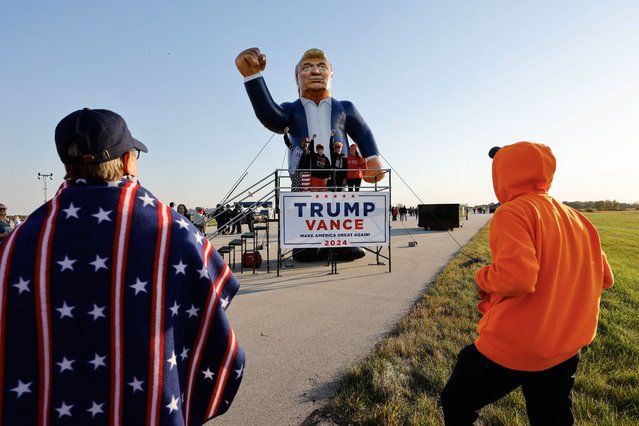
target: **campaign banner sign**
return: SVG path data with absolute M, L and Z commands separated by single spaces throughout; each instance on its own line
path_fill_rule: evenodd
M 280 245 L 285 248 L 318 248 L 352 246 L 389 246 L 389 194 L 381 192 L 281 192 L 279 201 L 280 215 Z

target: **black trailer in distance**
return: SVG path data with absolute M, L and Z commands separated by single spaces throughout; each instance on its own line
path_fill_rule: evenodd
M 418 204 L 418 226 L 424 228 L 424 230 L 451 230 L 463 226 L 463 220 L 467 218 L 468 211 L 466 206 L 458 204 Z

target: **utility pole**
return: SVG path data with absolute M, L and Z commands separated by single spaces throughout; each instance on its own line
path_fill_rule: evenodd
M 52 173 L 47 174 L 43 174 L 38 172 L 38 178 L 39 180 L 43 180 L 44 201 L 46 204 L 47 200 L 47 178 L 51 180 L 53 175 Z

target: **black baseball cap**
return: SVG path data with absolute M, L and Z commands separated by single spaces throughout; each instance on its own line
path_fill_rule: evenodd
M 57 151 L 61 160 L 65 164 L 97 164 L 116 159 L 132 149 L 137 149 L 144 152 L 148 152 L 147 147 L 137 139 L 133 138 L 124 119 L 116 113 L 108 110 L 84 108 L 68 115 L 59 122 L 55 131 L 55 139 Z M 79 152 L 78 156 L 69 156 L 69 147 L 74 144 L 78 146 Z

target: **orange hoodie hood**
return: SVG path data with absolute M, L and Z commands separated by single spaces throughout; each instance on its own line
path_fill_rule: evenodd
M 529 142 L 519 142 L 514 144 L 505 146 L 498 150 L 494 156 L 492 166 L 493 187 L 499 202 L 503 204 L 523 194 L 530 193 L 537 193 L 542 194 L 547 193 L 551 185 L 556 167 L 556 160 L 549 147 L 541 144 Z

